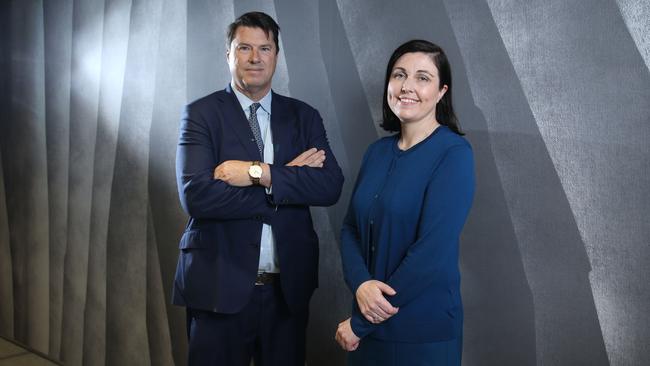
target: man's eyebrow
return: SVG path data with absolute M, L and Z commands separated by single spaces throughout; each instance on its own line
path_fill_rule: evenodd
M 237 47 L 242 46 L 255 47 L 255 46 L 249 43 L 243 42 L 242 42 L 238 44 Z M 273 47 L 273 43 L 265 43 L 258 46 L 256 47 Z

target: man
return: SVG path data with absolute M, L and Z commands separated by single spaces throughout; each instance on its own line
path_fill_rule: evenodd
M 257 365 L 304 365 L 308 303 L 318 281 L 318 239 L 313 229 L 309 206 L 328 206 L 337 202 L 343 182 L 342 173 L 330 149 L 320 115 L 315 109 L 300 101 L 279 95 L 270 90 L 279 50 L 279 26 L 269 15 L 258 12 L 243 14 L 229 26 L 227 55 L 232 81 L 226 89 L 209 95 L 188 105 L 181 122 L 176 166 L 178 188 L 182 206 L 190 218 L 180 242 L 180 252 L 173 292 L 173 304 L 186 306 L 190 365 L 249 365 L 252 358 Z

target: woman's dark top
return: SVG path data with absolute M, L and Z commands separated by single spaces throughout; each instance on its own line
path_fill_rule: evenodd
M 345 279 L 353 295 L 363 282 L 374 279 L 387 283 L 398 293 L 394 296 L 386 296 L 391 304 L 400 308 L 397 314 L 380 324 L 372 324 L 363 317 L 355 300 L 351 322 L 353 332 L 360 337 L 370 336 L 377 339 L 401 342 L 432 342 L 457 338 L 461 333 L 463 316 L 460 292 L 460 277 L 458 265 L 459 237 L 472 203 L 475 182 L 472 149 L 467 141 L 444 126 L 440 126 L 424 140 L 405 151 L 398 149 L 399 135 L 382 138 L 371 145 L 365 154 L 342 230 L 341 251 Z

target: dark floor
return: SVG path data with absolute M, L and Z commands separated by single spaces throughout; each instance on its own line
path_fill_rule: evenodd
M 0 366 L 56 366 L 61 365 L 45 358 L 22 347 L 15 343 L 0 337 Z

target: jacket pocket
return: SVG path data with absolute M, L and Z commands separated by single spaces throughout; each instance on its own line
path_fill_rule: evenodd
M 189 230 L 184 232 L 182 236 L 179 244 L 179 248 L 183 250 L 188 249 L 204 248 L 205 247 L 202 243 L 201 238 L 201 232 L 198 230 Z

